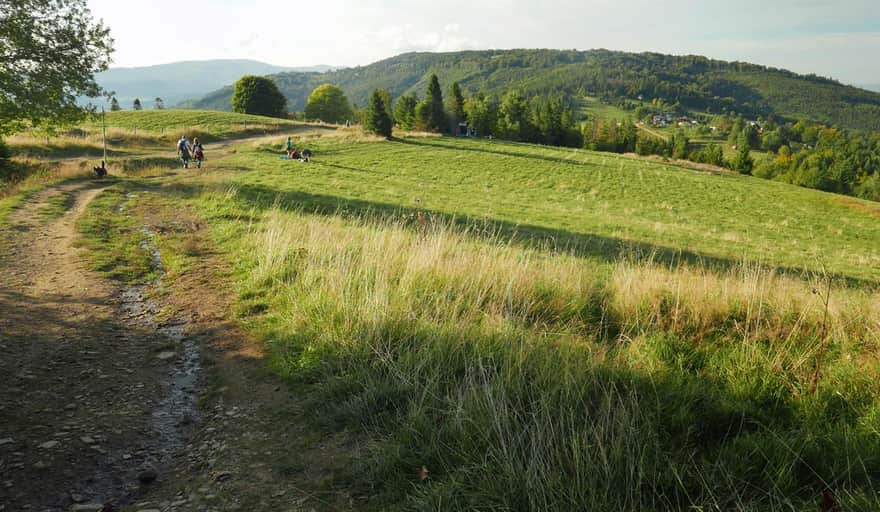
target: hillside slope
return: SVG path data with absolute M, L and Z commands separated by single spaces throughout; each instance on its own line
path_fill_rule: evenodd
M 430 73 L 436 72 L 445 88 L 453 81 L 459 81 L 467 91 L 501 94 L 513 87 L 530 94 L 561 93 L 575 95 L 591 94 L 612 102 L 620 98 L 662 99 L 669 104 L 680 103 L 684 108 L 711 113 L 733 112 L 752 117 L 774 113 L 789 118 L 804 117 L 849 128 L 880 129 L 880 94 L 845 85 L 830 79 L 745 63 L 720 61 L 698 56 L 674 56 L 649 53 L 638 54 L 603 50 L 578 51 L 570 50 L 490 50 L 443 53 L 408 53 L 365 66 L 320 73 L 281 73 L 272 76 L 290 101 L 290 110 L 303 110 L 309 91 L 324 82 L 338 84 L 355 104 L 365 105 L 370 92 L 377 87 L 387 88 L 394 97 L 413 92 L 422 95 Z M 225 87 L 192 104 L 195 108 L 229 110 L 232 87 Z
M 153 101 L 156 97 L 162 98 L 166 106 L 170 107 L 181 102 L 201 97 L 210 92 L 236 80 L 241 76 L 247 74 L 263 75 L 293 71 L 327 71 L 330 66 L 318 66 L 307 68 L 296 68 L 282 67 L 251 60 L 209 60 L 205 61 L 185 61 L 144 67 L 114 68 L 96 75 L 97 82 L 106 90 L 115 92 L 121 106 L 126 109 L 130 108 L 134 99 L 139 97 L 145 108 L 151 108 Z

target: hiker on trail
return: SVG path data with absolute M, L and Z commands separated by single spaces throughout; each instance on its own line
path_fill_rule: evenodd
M 183 162 L 183 167 L 188 168 L 190 157 L 190 145 L 184 134 L 178 142 L 177 147 L 178 153 Z
M 192 154 L 198 168 L 201 168 L 201 165 L 204 158 L 204 152 L 203 147 L 198 138 L 194 138 L 192 148 Z

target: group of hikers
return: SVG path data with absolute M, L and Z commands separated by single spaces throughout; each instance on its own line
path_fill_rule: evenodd
M 204 149 L 198 138 L 194 138 L 191 144 L 189 140 L 183 134 L 177 144 L 177 152 L 185 168 L 189 167 L 190 161 L 194 162 L 197 168 L 201 168 L 201 165 L 204 160 Z M 281 157 L 290 160 L 299 160 L 305 162 L 309 162 L 313 153 L 308 149 L 298 150 L 294 145 L 291 137 L 288 136 L 286 146 L 286 155 Z
M 198 138 L 193 139 L 191 144 L 184 134 L 177 144 L 177 151 L 183 163 L 183 168 L 188 168 L 190 160 L 193 160 L 198 168 L 201 168 L 201 165 L 204 159 L 204 149 Z
M 189 168 L 190 161 L 194 162 L 197 168 L 201 168 L 202 163 L 205 159 L 203 146 L 197 137 L 190 142 L 184 134 L 177 143 L 177 153 L 181 160 L 184 168 Z M 308 149 L 298 150 L 293 144 L 292 138 L 288 136 L 286 146 L 286 154 L 281 157 L 290 160 L 299 160 L 305 162 L 309 162 L 312 156 L 312 152 Z M 94 167 L 94 171 L 99 178 L 107 176 L 107 169 L 103 160 L 100 167 Z

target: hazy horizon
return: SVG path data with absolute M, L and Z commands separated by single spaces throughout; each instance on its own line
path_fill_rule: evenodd
M 113 67 L 140 67 L 188 60 L 251 59 L 283 67 L 322 65 L 345 67 L 364 65 L 410 51 L 443 51 L 524 48 L 588 49 L 603 48 L 620 51 L 702 55 L 719 60 L 747 62 L 829 77 L 850 84 L 880 84 L 880 13 L 873 0 L 832 1 L 822 0 L 743 1 L 735 4 L 713 5 L 697 0 L 676 0 L 660 3 L 644 0 L 555 0 L 536 5 L 522 0 L 485 0 L 479 3 L 450 0 L 440 6 L 426 0 L 357 1 L 331 0 L 299 9 L 277 0 L 197 0 L 186 4 L 180 16 L 181 3 L 168 0 L 156 0 L 148 10 L 119 9 L 119 3 L 108 0 L 87 0 L 95 16 L 104 19 L 117 43 Z

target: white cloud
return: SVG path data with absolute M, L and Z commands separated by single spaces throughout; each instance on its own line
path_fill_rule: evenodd
M 366 34 L 365 38 L 372 47 L 389 49 L 394 53 L 401 53 L 414 51 L 425 52 L 429 51 L 436 52 L 441 52 L 485 48 L 484 44 L 477 40 L 464 35 L 460 34 L 460 24 L 452 23 L 443 27 L 442 31 L 434 31 L 424 32 L 412 24 L 407 24 L 399 26 L 387 27 L 379 31 Z

